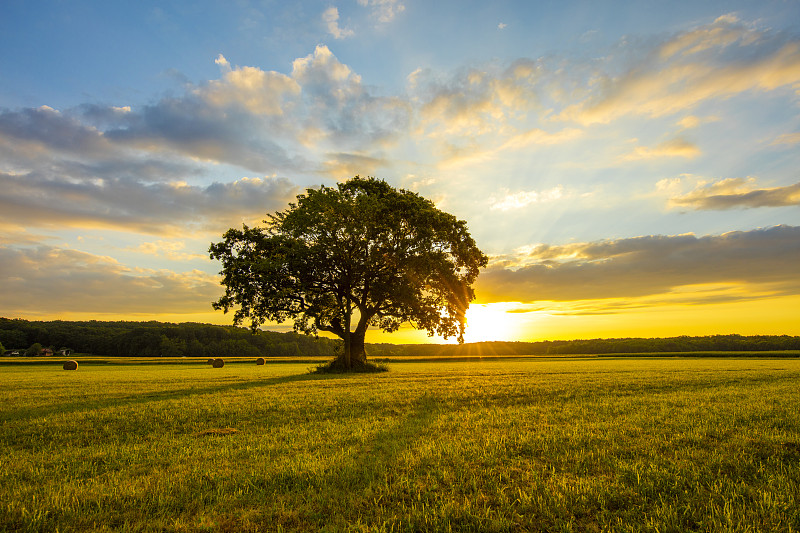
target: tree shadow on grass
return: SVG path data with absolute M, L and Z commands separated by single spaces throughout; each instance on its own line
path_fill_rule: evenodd
M 347 517 L 347 513 L 342 511 L 340 499 L 327 497 L 333 494 L 344 495 L 360 505 L 370 505 L 373 492 L 385 492 L 387 487 L 392 487 L 393 492 L 390 498 L 398 501 L 389 505 L 403 505 L 399 502 L 410 502 L 421 488 L 414 484 L 413 480 L 428 458 L 416 449 L 420 444 L 428 439 L 435 438 L 432 427 L 443 408 L 434 396 L 426 393 L 406 404 L 390 411 L 390 422 L 365 438 L 356 436 L 357 428 L 353 427 L 353 436 L 345 441 L 345 447 L 350 449 L 331 467 L 322 471 L 311 469 L 291 469 L 273 474 L 262 479 L 251 480 L 256 486 L 261 485 L 277 499 L 286 497 L 290 500 L 298 493 L 321 496 L 315 512 L 305 518 L 319 526 L 325 524 L 329 516 Z M 363 417 L 384 418 L 387 413 L 383 410 L 362 413 Z M 398 466 L 409 460 L 421 462 L 415 466 Z

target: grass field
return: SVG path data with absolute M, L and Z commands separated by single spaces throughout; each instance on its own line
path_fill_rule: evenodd
M 59 363 L 0 366 L 0 531 L 659 531 L 800 531 L 800 359 L 546 358 L 390 363 L 388 374 L 309 376 L 306 363 L 228 364 L 219 370 L 198 362 L 150 365 L 82 361 L 78 371 L 62 371 Z

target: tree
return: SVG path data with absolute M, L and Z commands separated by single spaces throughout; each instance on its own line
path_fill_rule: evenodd
M 225 294 L 213 306 L 226 312 L 235 308 L 234 325 L 249 319 L 253 331 L 268 320 L 280 323 L 292 319 L 296 330 L 310 335 L 322 331 L 333 333 L 344 341 L 344 348 L 334 363 L 348 370 L 366 363 L 365 334 L 370 325 L 391 333 L 405 323 L 445 338 L 455 336 L 463 343 L 465 313 L 474 296 L 472 285 L 488 259 L 478 248 L 467 230 L 466 222 L 436 208 L 432 202 L 410 191 L 395 189 L 380 179 L 356 177 L 337 186 L 309 189 L 285 210 L 266 215 L 265 226 L 227 230 L 223 241 L 210 246 L 210 257 L 221 261 Z
M 31 356 L 38 356 L 42 352 L 43 346 L 38 342 L 33 344 L 26 350 L 25 355 L 30 357 Z
M 164 334 L 160 336 L 159 350 L 160 348 L 160 357 L 180 357 L 184 355 L 186 350 L 186 341 L 179 338 L 171 338 Z

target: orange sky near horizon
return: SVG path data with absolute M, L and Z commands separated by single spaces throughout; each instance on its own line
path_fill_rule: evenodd
M 781 335 L 800 336 L 800 296 L 777 296 L 744 303 L 732 302 L 699 305 L 671 304 L 648 306 L 645 301 L 634 305 L 638 307 L 621 315 L 607 309 L 633 302 L 614 301 L 572 302 L 566 306 L 563 302 L 536 303 L 541 310 L 522 312 L 517 311 L 524 305 L 515 303 L 487 304 L 473 304 L 468 312 L 468 325 L 465 336 L 465 343 L 488 341 L 517 341 L 526 342 L 606 338 L 655 338 L 738 334 L 743 335 Z M 27 317 L 31 320 L 122 320 L 145 321 L 154 320 L 173 323 L 190 322 L 230 325 L 231 314 L 212 311 L 189 315 L 126 315 L 83 313 L 51 315 L 44 313 Z M 430 343 L 455 343 L 454 338 L 429 337 L 425 332 L 407 326 L 392 334 L 370 328 L 366 339 L 368 343 L 415 344 Z M 264 329 L 276 331 L 290 331 L 292 326 L 287 322 L 281 327 L 267 325 Z

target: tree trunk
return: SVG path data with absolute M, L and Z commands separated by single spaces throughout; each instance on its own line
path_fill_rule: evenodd
M 366 363 L 365 340 L 365 332 L 361 332 L 357 331 L 350 334 L 351 338 L 350 347 L 351 350 L 350 359 L 352 367 L 362 366 Z
M 347 370 L 350 370 L 352 366 L 352 359 L 351 352 L 352 348 L 351 335 L 348 330 L 346 331 L 343 339 L 344 343 L 343 353 L 339 356 L 338 360 L 339 366 L 340 366 Z
M 366 363 L 365 340 L 365 335 L 363 331 L 362 333 L 356 332 L 346 332 L 344 338 L 344 351 L 336 358 L 336 365 L 347 370 L 351 370 L 352 368 L 364 365 Z
M 348 371 L 351 370 L 353 365 L 352 350 L 352 335 L 350 332 L 350 327 L 352 312 L 351 306 L 349 302 L 347 302 L 345 311 L 342 323 L 343 331 L 340 335 L 344 343 L 343 352 L 336 358 L 335 365 Z

